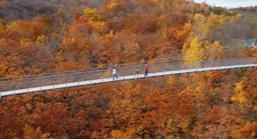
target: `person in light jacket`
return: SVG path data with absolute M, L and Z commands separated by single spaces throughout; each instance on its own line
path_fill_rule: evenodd
M 118 80 L 117 72 L 115 68 L 113 68 L 112 72 L 113 76 L 113 81 L 114 81 L 116 77 Z

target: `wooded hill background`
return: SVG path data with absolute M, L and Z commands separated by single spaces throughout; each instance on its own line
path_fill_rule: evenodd
M 211 7 L 203 3 L 199 4 L 182 0 L 71 0 L 0 0 L 0 77 L 8 77 L 49 73 L 102 67 L 110 65 L 147 61 L 161 58 L 177 56 L 200 55 L 195 59 L 189 59 L 185 62 L 200 61 L 206 59 L 219 59 L 229 57 L 257 57 L 257 52 L 254 48 L 245 48 L 240 42 L 257 37 L 257 18 L 256 7 L 232 9 L 225 9 L 217 7 Z M 2 99 L 0 105 L 0 138 L 136 138 L 257 138 L 256 112 L 257 108 L 256 99 L 257 73 L 255 69 L 243 70 L 210 72 L 173 77 L 168 77 L 105 85 L 87 88 L 80 88 L 73 90 L 41 93 L 19 97 Z M 235 47 L 237 52 L 227 51 L 226 47 Z M 219 52 L 212 55 L 201 55 L 207 52 Z

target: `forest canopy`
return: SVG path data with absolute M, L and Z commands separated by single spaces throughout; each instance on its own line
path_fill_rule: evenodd
M 205 3 L 196 3 L 186 0 L 34 0 L 0 0 L 0 78 L 8 77 L 33 75 L 96 68 L 107 66 L 139 62 L 145 62 L 162 58 L 181 56 L 180 61 L 198 63 L 204 60 L 209 60 L 227 58 L 257 57 L 257 46 L 245 47 L 242 42 L 257 37 L 257 20 L 256 7 L 229 9 L 210 6 Z M 256 69 L 242 69 L 230 71 L 219 71 L 150 79 L 116 83 L 83 88 L 73 88 L 69 90 L 60 90 L 29 94 L 23 96 L 0 99 L 0 138 L 128 138 L 257 138 L 257 105 L 256 101 L 257 73 Z M 189 55 L 198 55 L 198 57 L 188 59 Z

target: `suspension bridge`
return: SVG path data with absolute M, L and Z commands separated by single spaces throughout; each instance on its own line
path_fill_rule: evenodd
M 257 68 L 257 58 L 229 58 L 231 59 L 211 60 L 207 60 L 199 62 L 193 62 L 189 63 L 174 61 L 175 60 L 162 62 L 158 61 L 147 64 L 151 67 L 150 68 L 149 73 L 147 77 L 144 76 L 144 63 L 128 64 L 120 65 L 116 66 L 111 66 L 100 69 L 93 69 L 81 71 L 76 71 L 61 73 L 53 73 L 44 75 L 24 76 L 15 77 L 9 78 L 2 78 L 0 84 L 0 97 L 3 97 L 15 95 L 20 95 L 26 93 L 43 91 L 59 89 L 67 89 L 71 87 L 100 84 L 111 82 L 123 81 L 128 80 L 136 80 L 142 78 L 146 78 L 162 76 L 187 74 L 190 73 L 194 73 L 210 71 L 225 70 L 247 68 Z M 113 80 L 111 73 L 113 67 L 117 69 L 119 77 L 118 79 Z M 135 70 L 139 70 L 140 72 L 138 75 Z
M 82 86 L 100 84 L 111 82 L 123 81 L 128 80 L 138 80 L 136 79 L 155 77 L 173 75 L 179 75 L 187 73 L 194 73 L 210 71 L 225 70 L 247 68 L 257 68 L 257 57 L 237 57 L 241 51 L 235 47 L 231 46 L 225 48 L 221 51 L 206 52 L 192 55 L 185 56 L 181 55 L 165 58 L 161 58 L 149 61 L 147 62 L 150 67 L 149 73 L 147 77 L 144 76 L 144 68 L 145 62 L 140 62 L 127 64 L 107 66 L 100 68 L 81 70 L 61 72 L 55 72 L 38 75 L 21 76 L 0 78 L 0 98 L 15 95 L 21 95 L 25 93 L 46 91 L 48 90 L 65 89 Z M 117 69 L 119 78 L 114 80 L 111 73 L 113 68 Z M 224 58 L 220 59 L 216 57 L 224 54 L 232 56 L 229 58 Z M 136 72 L 138 69 L 139 73 Z M 202 60 L 205 58 L 207 60 Z

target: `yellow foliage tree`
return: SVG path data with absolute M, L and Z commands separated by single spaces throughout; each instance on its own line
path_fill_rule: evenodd
M 192 32 L 191 36 L 197 36 L 200 42 L 202 42 L 207 39 L 210 29 L 208 24 L 206 22 L 207 18 L 200 14 L 195 14 L 194 17 L 193 34 Z
M 234 23 L 238 23 L 238 22 L 242 21 L 243 16 L 244 15 L 240 13 L 235 16 L 233 16 L 230 18 L 230 22 Z
M 236 84 L 236 86 L 235 91 L 236 91 L 234 95 L 231 97 L 231 101 L 237 102 L 241 104 L 247 105 L 248 107 L 247 103 L 248 101 L 246 95 L 245 97 L 246 92 L 242 89 L 245 87 L 244 81 L 239 82 L 241 83 Z
M 84 15 L 80 17 L 80 20 L 84 20 L 88 22 L 90 25 L 96 29 L 98 29 L 104 26 L 104 22 L 101 21 L 101 15 L 98 11 L 97 9 L 93 8 L 94 9 L 89 8 L 84 10 Z
M 39 36 L 38 35 L 36 42 L 38 44 L 45 44 L 46 43 L 46 39 L 48 39 L 43 35 Z
M 192 38 L 189 40 L 190 44 L 189 42 L 189 47 L 187 50 L 187 44 L 185 44 L 183 49 L 184 51 L 185 57 L 184 55 L 184 60 L 190 68 L 196 68 L 200 67 L 200 64 L 204 57 L 203 52 L 204 49 L 202 48 L 202 44 L 203 43 L 199 42 L 199 38 L 197 37 L 193 38 Z
M 207 22 L 210 26 L 208 27 L 212 27 L 219 26 L 225 24 L 225 17 L 222 15 L 217 15 L 213 13 L 210 13 L 212 14 L 208 17 Z
M 94 9 L 89 8 L 84 10 L 84 14 L 87 18 L 89 21 L 97 21 L 101 20 L 101 16 L 98 11 L 97 9 L 93 8 Z
M 220 41 L 215 41 L 215 42 L 211 44 L 208 42 L 204 43 L 207 45 L 205 49 L 209 52 L 211 53 L 204 58 L 208 59 L 220 59 L 224 56 L 223 53 L 223 46 L 218 42 Z
M 199 41 L 202 42 L 208 39 L 209 37 L 210 32 L 213 27 L 221 26 L 221 25 L 225 24 L 225 18 L 224 16 L 216 15 L 212 13 L 208 18 L 200 14 L 195 14 L 194 19 L 193 33 L 190 35 L 194 36 L 198 36 L 199 37 Z

